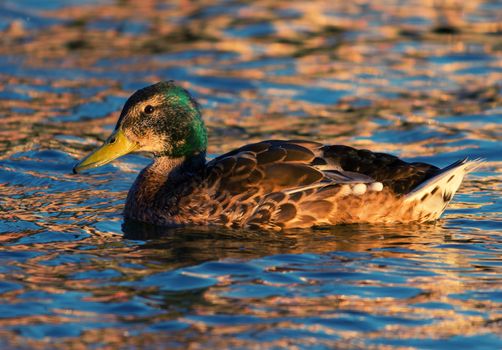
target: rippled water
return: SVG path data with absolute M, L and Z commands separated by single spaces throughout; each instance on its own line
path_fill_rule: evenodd
M 229 1 L 58 1 L 8 0 L 0 2 L 0 344 L 1 348 L 290 348 L 364 348 L 489 349 L 502 348 L 502 174 L 502 87 L 501 4 L 497 1 L 359 1 L 355 2 Z M 130 156 L 84 175 L 71 175 L 71 166 L 110 133 L 123 102 L 136 89 L 166 78 L 178 80 L 200 100 L 210 132 L 210 152 L 213 156 L 247 142 L 268 138 L 308 138 L 328 143 L 341 143 L 395 153 L 407 159 L 445 165 L 465 156 L 486 158 L 488 166 L 469 176 L 441 221 L 433 225 L 407 226 L 344 226 L 314 230 L 294 230 L 280 233 L 193 228 L 171 230 L 123 224 L 121 214 L 125 196 L 138 171 L 150 161 L 141 155 Z

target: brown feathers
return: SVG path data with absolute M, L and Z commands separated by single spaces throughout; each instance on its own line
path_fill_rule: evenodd
M 163 224 L 218 224 L 233 227 L 257 227 L 269 229 L 279 229 L 291 227 L 308 227 L 316 225 L 332 225 L 342 223 L 406 221 L 413 219 L 406 217 L 407 209 L 402 207 L 402 196 L 439 171 L 435 166 L 421 163 L 407 163 L 391 155 L 355 149 L 347 146 L 327 146 L 307 141 L 281 141 L 273 140 L 247 145 L 219 157 L 202 166 L 187 166 L 187 160 L 166 170 L 159 165 L 167 160 L 159 158 L 140 175 L 130 195 L 126 208 L 126 216 L 140 220 Z M 166 172 L 160 185 L 157 175 L 156 185 L 152 185 L 150 178 L 157 168 L 162 168 Z M 156 195 L 142 193 L 147 189 Z

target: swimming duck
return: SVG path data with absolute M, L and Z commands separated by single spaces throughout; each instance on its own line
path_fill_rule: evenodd
M 408 163 L 393 155 L 339 145 L 324 145 L 317 142 L 301 140 L 269 140 L 246 145 L 211 160 L 206 161 L 207 134 L 199 106 L 190 93 L 172 81 L 158 83 L 136 91 L 126 102 L 114 130 L 105 143 L 74 166 L 74 173 L 106 164 L 123 155 L 136 151 L 149 152 L 155 156 L 153 162 L 140 172 L 128 194 L 124 212 L 125 219 L 167 226 L 190 225 L 219 225 L 280 230 L 286 228 L 292 228 L 357 223 L 399 223 L 432 221 L 438 219 L 459 187 L 466 173 L 479 166 L 480 161 L 461 160 L 441 169 L 433 165 L 418 162 Z

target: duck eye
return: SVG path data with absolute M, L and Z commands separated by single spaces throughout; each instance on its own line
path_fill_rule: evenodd
M 109 143 L 112 144 L 116 142 L 116 137 L 114 136 L 109 139 Z
M 154 109 L 154 107 L 150 105 L 146 105 L 148 106 L 145 106 L 144 111 L 146 114 L 150 114 L 153 113 Z

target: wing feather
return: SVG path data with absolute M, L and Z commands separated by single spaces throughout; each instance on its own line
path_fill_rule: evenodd
M 247 145 L 216 158 L 207 164 L 206 177 L 207 190 L 218 203 L 219 209 L 214 213 L 221 216 L 221 220 L 231 224 L 235 220 L 246 220 L 250 226 L 271 225 L 286 225 L 287 222 L 294 221 L 295 225 L 307 226 L 319 218 L 324 218 L 337 207 L 333 203 L 333 198 L 350 195 L 352 186 L 379 182 L 398 195 L 406 193 L 436 173 L 438 168 L 424 163 L 407 163 L 394 156 L 340 145 L 324 146 L 318 143 L 306 141 L 281 141 L 273 140 Z

